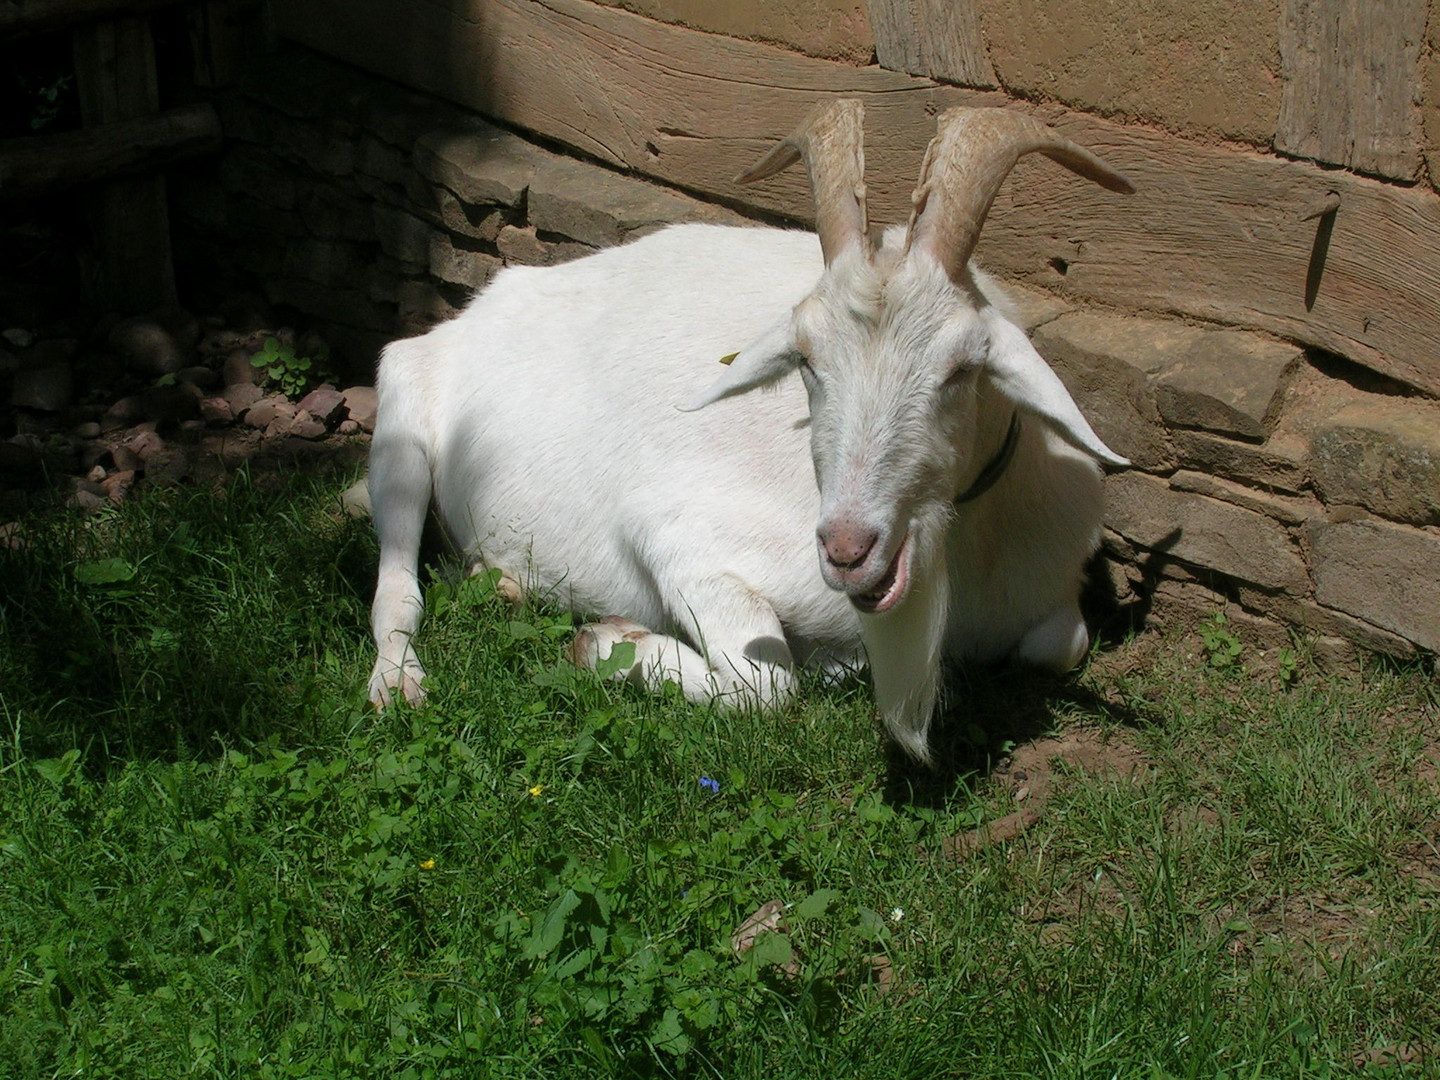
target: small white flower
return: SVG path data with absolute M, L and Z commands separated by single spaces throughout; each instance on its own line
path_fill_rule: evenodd
M 891 921 L 898 924 L 904 919 L 904 912 L 903 908 L 897 906 L 892 909 L 889 916 Z

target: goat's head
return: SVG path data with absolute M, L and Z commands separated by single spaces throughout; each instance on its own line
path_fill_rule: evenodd
M 863 107 L 854 100 L 825 103 L 738 181 L 761 180 L 802 159 L 809 173 L 825 270 L 814 291 L 778 324 L 738 354 L 718 382 L 688 407 L 695 408 L 776 380 L 798 366 L 809 394 L 813 458 L 823 505 L 817 533 L 822 574 L 831 587 L 844 591 L 862 614 L 882 614 L 903 605 L 920 568 L 938 551 L 953 503 L 987 464 L 977 440 L 997 419 L 981 415 L 982 379 L 1011 402 L 1046 419 L 1068 441 L 1107 463 L 1124 464 L 1094 433 L 1058 378 L 1035 351 L 1022 331 L 986 302 L 968 264 L 994 196 L 1019 156 L 1036 150 L 1112 190 L 1131 191 L 1130 182 L 1086 151 L 1027 115 L 1000 109 L 954 108 L 943 114 L 923 161 L 908 230 L 892 230 L 877 248 L 869 232 L 863 176 Z M 1008 410 L 994 433 L 997 446 L 1009 423 Z

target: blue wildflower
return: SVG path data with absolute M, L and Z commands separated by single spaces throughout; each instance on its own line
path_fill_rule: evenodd
M 708 791 L 712 794 L 719 794 L 721 785 L 718 780 L 708 777 L 702 776 L 699 781 L 699 785 Z

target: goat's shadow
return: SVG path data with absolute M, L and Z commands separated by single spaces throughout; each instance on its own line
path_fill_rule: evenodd
M 1014 746 L 1041 738 L 1055 728 L 1057 713 L 1071 708 L 1112 712 L 1110 705 L 1069 676 L 1059 676 L 1016 664 L 993 667 L 962 666 L 946 667 L 943 698 L 933 719 L 929 735 L 931 764 L 917 762 L 892 742 L 887 745 L 887 767 L 884 791 L 887 801 L 932 807 L 942 806 L 954 798 L 958 788 L 969 788 L 990 774 Z
M 989 775 L 1014 747 L 1038 739 L 1055 730 L 1057 716 L 1065 711 L 1105 717 L 1131 727 L 1147 725 L 1149 719 L 1097 693 L 1071 674 L 1057 675 L 1013 662 L 992 667 L 946 665 L 942 701 L 933 718 L 929 736 L 932 764 L 918 763 L 892 742 L 887 742 L 887 768 L 884 792 L 887 801 L 937 807 L 953 799 L 958 788 L 968 788 Z M 1166 536 L 1135 565 L 1139 575 L 1122 598 L 1097 555 L 1091 564 L 1080 605 L 1094 634 L 1094 651 L 1107 652 L 1118 647 L 1143 628 L 1153 607 L 1155 591 L 1180 533 L 1178 529 Z

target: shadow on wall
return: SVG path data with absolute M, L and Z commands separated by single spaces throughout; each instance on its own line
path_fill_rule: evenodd
M 1123 643 L 1126 638 L 1143 630 L 1154 607 L 1155 594 L 1165 571 L 1175 561 L 1170 554 L 1181 538 L 1183 530 L 1177 527 L 1162 537 L 1148 553 L 1136 559 L 1133 569 L 1138 572 L 1138 579 L 1130 582 L 1129 596 L 1123 597 L 1118 593 L 1115 580 L 1107 571 L 1104 549 L 1092 558 L 1087 568 L 1087 584 L 1081 596 L 1082 610 L 1091 629 L 1095 649 L 1110 650 Z

